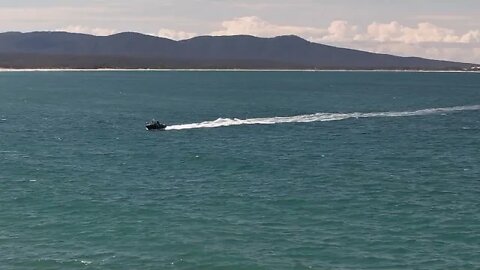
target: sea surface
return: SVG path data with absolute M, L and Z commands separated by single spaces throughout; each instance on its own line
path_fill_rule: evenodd
M 0 72 L 0 269 L 359 269 L 480 269 L 480 73 L 343 72 L 181 72 L 171 71 L 59 72 Z M 147 132 L 143 124 L 153 118 L 170 125 L 167 131 Z

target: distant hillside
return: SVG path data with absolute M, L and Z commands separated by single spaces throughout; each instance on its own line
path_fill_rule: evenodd
M 372 69 L 443 70 L 469 70 L 473 68 L 473 64 L 433 60 L 414 57 L 402 57 L 334 47 L 310 42 L 295 36 L 283 36 L 272 38 L 261 38 L 250 36 L 222 36 L 218 37 L 204 36 L 181 41 L 176 41 L 135 33 L 121 33 L 105 37 L 61 32 L 39 32 L 27 33 L 9 32 L 0 34 L 0 68 L 170 68 L 192 68 L 205 69 L 210 68 L 229 69 L 331 69 L 368 70 Z

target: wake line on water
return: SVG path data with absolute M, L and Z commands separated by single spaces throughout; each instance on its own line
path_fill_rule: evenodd
M 465 111 L 475 111 L 480 110 L 480 105 L 472 105 L 470 106 L 461 106 L 438 108 L 432 108 L 413 111 L 391 112 L 376 112 L 364 113 L 360 112 L 348 113 L 319 113 L 293 116 L 262 118 L 241 119 L 233 118 L 220 118 L 216 120 L 197 123 L 173 125 L 166 128 L 166 130 L 183 130 L 188 129 L 211 128 L 244 125 L 269 125 L 285 123 L 303 123 L 316 122 L 337 121 L 355 118 L 395 117 L 401 117 L 418 116 L 451 113 Z

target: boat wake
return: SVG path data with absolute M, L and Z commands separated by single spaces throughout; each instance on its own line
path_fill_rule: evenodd
M 429 115 L 451 113 L 465 111 L 475 111 L 480 110 L 480 105 L 472 105 L 470 106 L 462 106 L 424 109 L 413 111 L 391 112 L 376 112 L 364 113 L 360 112 L 346 113 L 320 113 L 282 117 L 258 118 L 245 119 L 229 118 L 220 118 L 216 120 L 197 123 L 173 125 L 166 128 L 166 130 L 183 130 L 188 129 L 211 128 L 244 125 L 268 125 L 284 123 L 299 123 L 336 121 L 354 118 L 394 117 L 403 117 Z

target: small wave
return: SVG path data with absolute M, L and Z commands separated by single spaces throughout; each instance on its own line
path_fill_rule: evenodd
M 450 113 L 464 111 L 471 111 L 480 110 L 480 105 L 472 105 L 470 106 L 462 106 L 439 108 L 433 108 L 411 111 L 372 112 L 368 113 L 357 112 L 349 113 L 319 113 L 293 116 L 262 118 L 241 119 L 233 118 L 220 118 L 216 120 L 196 123 L 174 125 L 166 127 L 166 130 L 183 130 L 188 129 L 211 128 L 244 125 L 268 125 L 284 123 L 304 123 L 313 122 L 336 121 L 354 118 L 394 117 L 403 117 Z

